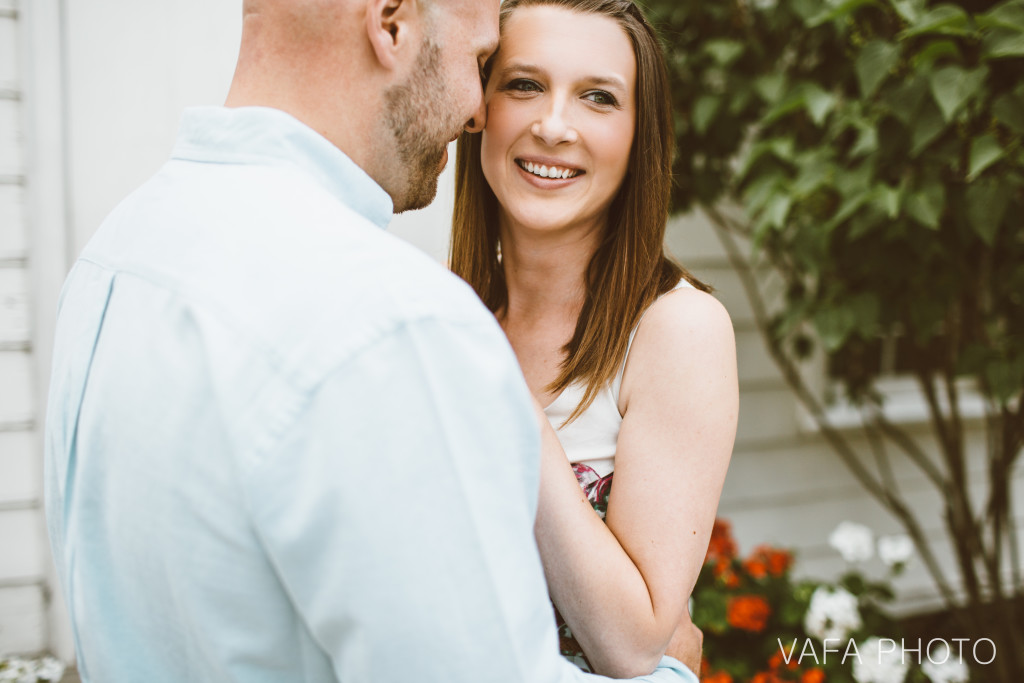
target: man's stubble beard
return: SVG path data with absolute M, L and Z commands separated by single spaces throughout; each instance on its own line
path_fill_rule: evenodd
M 387 129 L 393 138 L 399 167 L 396 174 L 401 180 L 401 196 L 395 198 L 395 213 L 423 208 L 429 205 L 436 195 L 442 160 L 447 143 L 455 133 L 453 110 L 445 97 L 447 90 L 440 68 L 440 48 L 426 38 L 421 48 L 416 68 L 405 83 L 390 88 L 385 95 Z

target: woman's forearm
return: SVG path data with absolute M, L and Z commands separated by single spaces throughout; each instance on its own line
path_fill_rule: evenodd
M 608 527 L 595 512 L 580 488 L 554 432 L 545 421 L 539 505 L 535 530 L 549 588 L 553 600 L 592 664 L 599 673 L 617 677 L 630 677 L 650 673 L 663 654 L 682 616 L 680 603 L 685 610 L 686 596 L 659 605 L 640 570 Z

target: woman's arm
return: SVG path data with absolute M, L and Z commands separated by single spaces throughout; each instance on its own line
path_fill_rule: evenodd
M 620 398 L 624 411 L 615 460 L 615 475 L 604 524 L 584 497 L 553 430 L 544 429 L 540 500 L 535 530 L 552 598 L 597 671 L 613 677 L 627 677 L 650 672 L 664 652 L 686 611 L 687 602 L 702 565 L 735 436 L 738 408 L 735 347 L 732 325 L 724 308 L 711 295 L 686 289 L 661 298 L 645 315 L 630 352 Z

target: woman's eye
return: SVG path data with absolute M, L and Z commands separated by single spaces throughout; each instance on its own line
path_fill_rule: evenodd
M 618 103 L 614 96 L 605 91 L 591 91 L 585 95 L 585 98 L 590 100 L 596 104 L 608 106 L 618 106 Z
M 520 78 L 518 79 L 514 79 L 508 83 L 505 87 L 506 90 L 511 90 L 525 92 L 531 92 L 540 91 L 540 86 L 536 82 L 529 79 Z

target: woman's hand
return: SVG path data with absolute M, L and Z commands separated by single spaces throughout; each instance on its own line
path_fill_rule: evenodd
M 689 612 L 686 611 L 671 639 L 665 654 L 678 660 L 688 667 L 693 672 L 699 676 L 702 654 L 703 632 L 693 624 Z

